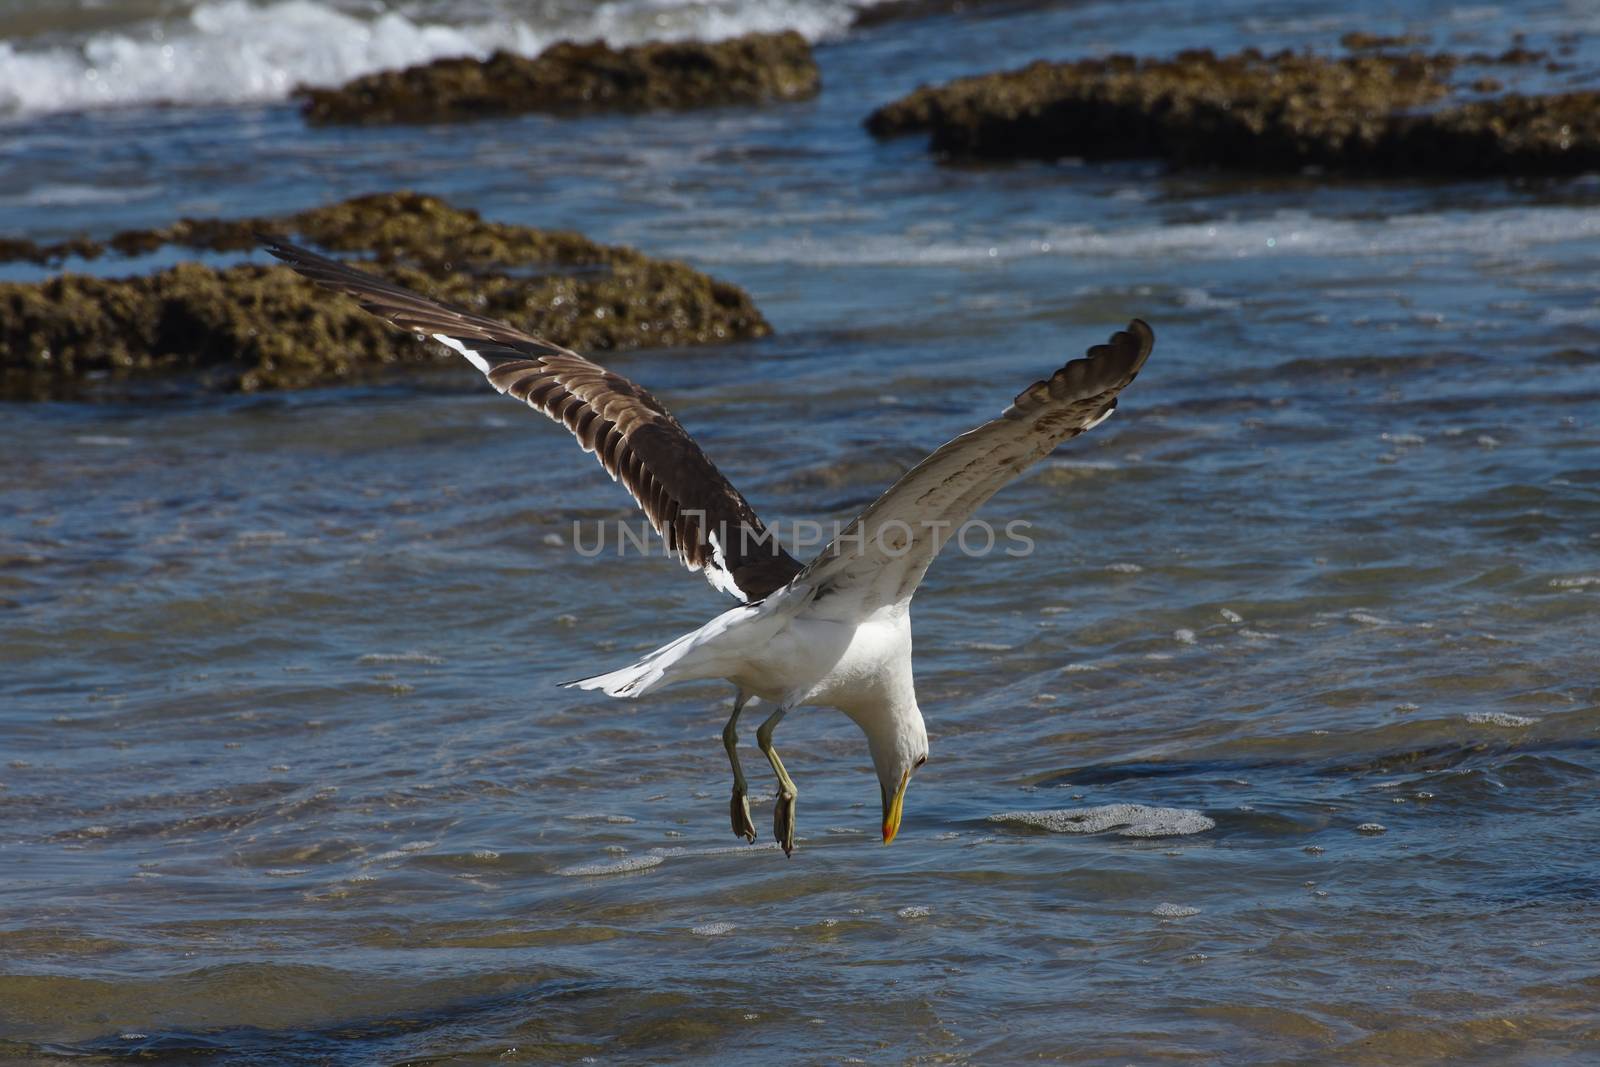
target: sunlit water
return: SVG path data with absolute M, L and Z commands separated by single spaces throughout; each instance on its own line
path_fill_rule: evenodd
M 1153 165 L 939 168 L 914 140 L 876 146 L 857 125 L 870 108 L 926 80 L 1102 48 L 1326 44 L 1345 30 L 1432 26 L 1441 45 L 1501 48 L 1516 27 L 1552 35 L 1593 23 L 1581 5 L 1451 18 L 1421 3 L 1408 23 L 1359 12 L 1307 19 L 1285 4 L 1151 2 L 928 16 L 822 38 L 823 96 L 786 108 L 560 121 L 534 117 L 459 127 L 306 131 L 286 104 L 54 114 L 12 121 L 0 150 L 0 231 L 41 240 L 209 214 L 271 213 L 380 189 L 417 187 L 508 221 L 568 228 L 688 260 L 750 289 L 779 332 L 761 343 L 611 358 L 666 399 L 768 520 L 847 518 L 918 457 L 1136 314 L 1155 324 L 1158 348 L 1115 418 L 994 499 L 988 519 L 1031 523 L 1032 555 L 941 559 L 916 600 L 916 668 L 933 744 L 893 848 L 878 844 L 878 792 L 860 733 L 837 712 L 797 711 L 777 735 L 801 792 L 796 856 L 729 834 L 724 685 L 687 686 L 629 704 L 556 689 L 556 682 L 619 665 L 722 609 L 717 593 L 667 560 L 579 556 L 573 526 L 632 519 L 629 500 L 559 431 L 457 370 L 287 396 L 0 408 L 0 1058 L 195 1056 L 222 1063 L 677 1059 L 1340 1063 L 1589 1063 L 1597 1030 L 1600 780 L 1600 183 L 1331 182 L 1166 174 Z M 770 781 L 754 772 L 756 825 L 770 827 Z

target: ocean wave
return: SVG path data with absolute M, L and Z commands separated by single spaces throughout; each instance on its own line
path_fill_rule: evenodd
M 284 100 L 298 85 L 331 86 L 377 70 L 403 67 L 451 56 L 485 56 L 498 48 L 533 56 L 557 41 L 602 39 L 616 46 L 651 40 L 719 40 L 751 32 L 793 29 L 814 40 L 844 32 L 860 7 L 875 0 L 619 0 L 567 10 L 528 8 L 524 17 L 500 14 L 454 25 L 390 10 L 368 18 L 313 0 L 210 0 L 180 17 L 97 31 L 80 40 L 37 45 L 0 40 L 0 114 L 20 115 L 156 104 L 232 104 Z
M 914 232 L 870 234 L 848 233 L 705 244 L 673 250 L 709 263 L 779 263 L 831 268 L 866 266 L 948 267 L 1055 257 L 1083 260 L 1146 259 L 1194 261 L 1302 258 L 1362 258 L 1422 254 L 1437 257 L 1512 253 L 1539 246 L 1600 237 L 1600 219 L 1590 208 L 1541 205 L 1474 212 L 1437 212 L 1370 220 L 1319 216 L 1303 211 L 1286 211 L 1256 219 L 1219 219 L 1207 222 L 1112 225 L 1085 223 L 1028 233 L 979 233 L 931 238 Z M 1196 289 L 1180 290 L 1179 302 L 1191 300 Z

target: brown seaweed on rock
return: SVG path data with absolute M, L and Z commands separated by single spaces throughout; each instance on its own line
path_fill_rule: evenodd
M 300 387 L 347 380 L 377 366 L 457 359 L 437 346 L 397 333 L 350 302 L 328 295 L 286 267 L 244 264 L 218 269 L 197 263 L 184 263 L 152 275 L 114 279 L 67 273 L 39 283 L 0 283 L 0 398 L 35 399 L 81 395 L 103 382 L 143 381 L 162 374 L 181 374 L 208 387 L 244 391 Z M 651 259 L 632 249 L 601 245 L 580 236 L 488 222 L 427 195 L 399 193 L 364 197 L 279 219 L 187 220 L 162 230 L 121 234 L 111 242 L 121 251 L 150 251 L 169 243 L 220 251 L 254 248 L 256 231 L 300 237 L 336 252 L 362 251 L 371 257 L 362 266 L 435 298 L 470 307 L 579 350 L 688 345 L 763 336 L 771 330 L 743 291 L 678 263 Z
M 1504 97 L 1457 106 L 1435 107 L 1452 91 L 1447 79 L 1461 60 L 1447 55 L 1364 55 L 1332 59 L 1286 52 L 1268 56 L 1251 50 L 1221 58 L 1208 51 L 1187 51 L 1170 60 L 1141 60 L 1127 55 L 1065 63 L 1038 62 L 1019 70 L 959 79 L 941 87 L 924 87 L 872 113 L 865 124 L 880 139 L 928 130 L 933 150 L 961 159 L 1080 158 L 1095 160 L 1154 157 L 1176 164 L 1283 173 L 1310 167 L 1375 174 L 1464 176 L 1580 173 L 1600 166 L 1600 96 L 1593 92 Z
M 533 59 L 501 51 L 484 60 L 468 57 L 442 59 L 402 70 L 373 73 L 333 89 L 302 89 L 304 115 L 312 123 L 379 123 L 453 121 L 534 111 L 561 112 L 606 109 L 629 110 L 677 109 L 804 98 L 818 92 L 819 74 L 808 43 L 796 32 L 753 34 L 718 42 L 649 43 L 615 50 L 602 42 L 558 43 Z

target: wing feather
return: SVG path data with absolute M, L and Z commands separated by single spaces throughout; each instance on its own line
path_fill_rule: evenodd
M 814 585 L 820 602 L 837 596 L 838 612 L 847 615 L 908 602 L 939 550 L 992 495 L 1063 442 L 1103 422 L 1116 407 L 1118 394 L 1136 377 L 1154 346 L 1153 330 L 1137 318 L 1105 344 L 1092 346 L 1084 357 L 1070 361 L 1052 375 L 1023 389 L 1001 416 L 949 441 L 904 475 L 810 562 L 797 580 Z
M 612 479 L 621 481 L 657 531 L 688 568 L 704 572 L 712 585 L 753 603 L 784 585 L 801 569 L 799 562 L 778 546 L 746 500 L 718 470 L 678 421 L 654 396 L 631 381 L 571 351 L 502 322 L 432 300 L 396 284 L 289 243 L 263 236 L 267 250 L 310 280 L 356 299 L 366 310 L 403 329 L 426 335 L 459 353 L 481 371 L 496 390 L 520 400 L 568 429 L 585 452 L 593 452 Z

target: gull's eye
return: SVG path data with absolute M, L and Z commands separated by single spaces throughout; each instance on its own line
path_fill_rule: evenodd
M 919 768 L 928 762 L 928 756 L 925 754 L 918 759 L 914 764 L 914 768 Z

